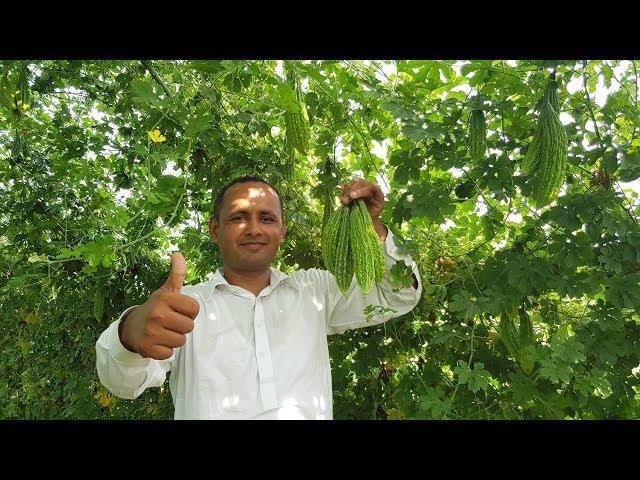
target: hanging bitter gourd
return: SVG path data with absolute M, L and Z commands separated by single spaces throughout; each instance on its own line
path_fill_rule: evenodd
M 533 371 L 535 364 L 529 357 L 527 351 L 528 347 L 535 345 L 535 337 L 530 316 L 525 311 L 521 311 L 519 315 L 517 310 L 513 310 L 508 312 L 503 312 L 497 329 L 501 339 L 510 355 L 517 361 L 522 371 L 528 374 Z M 514 320 L 519 317 L 519 325 L 517 330 Z
M 473 109 L 471 112 L 469 122 L 469 153 L 472 160 L 478 161 L 485 157 L 486 151 L 486 125 L 484 113 L 481 109 Z
M 325 177 L 325 182 L 322 195 L 323 205 L 323 209 L 322 230 L 324 230 L 328 220 L 334 210 L 334 198 L 332 186 L 332 183 L 328 183 L 328 178 L 330 178 L 333 170 L 333 163 L 331 158 L 327 158 L 324 163 L 323 169 L 323 173 Z
M 324 229 L 334 209 L 333 195 L 330 189 L 326 189 L 323 195 L 323 210 L 322 229 Z
M 292 112 L 287 110 L 284 115 L 285 121 L 286 131 L 285 133 L 289 151 L 297 150 L 301 154 L 306 155 L 308 151 L 310 138 L 309 134 L 309 130 L 303 107 L 300 105 L 298 111 Z
M 501 316 L 499 324 L 497 328 L 500 337 L 511 356 L 518 360 L 520 355 L 520 342 L 518 330 L 516 330 L 512 315 L 505 313 Z
M 559 118 L 559 101 L 557 91 L 557 83 L 552 78 L 548 83 L 542 99 L 537 130 L 521 165 L 521 169 L 531 187 L 531 198 L 535 201 L 537 206 L 541 207 L 546 205 L 556 198 L 564 182 L 566 176 L 568 144 L 565 130 Z
M 303 155 L 307 155 L 310 141 L 310 135 L 307 116 L 296 72 L 291 63 L 287 61 L 284 64 L 285 75 L 287 80 L 296 94 L 297 105 L 295 111 L 286 110 L 284 114 L 286 132 L 285 130 L 287 149 L 291 152 L 296 150 Z
M 368 255 L 371 255 L 373 263 L 373 273 L 374 271 L 373 283 L 378 283 L 383 278 L 385 271 L 385 261 L 381 243 L 377 233 L 374 228 L 372 220 L 364 201 L 360 200 L 356 200 L 356 206 L 359 208 L 361 217 L 364 224 L 365 234 L 369 245 L 367 251 Z
M 529 347 L 535 345 L 535 336 L 532 323 L 531 318 L 526 311 L 522 310 L 519 316 L 520 323 L 519 326 L 519 342 L 520 350 L 519 363 L 523 371 L 528 374 L 532 372 L 535 365 L 527 356 L 525 350 Z
M 556 113 L 559 115 L 560 111 L 560 105 L 558 93 L 558 84 L 554 79 L 550 79 L 547 83 L 545 90 L 543 94 L 543 102 L 548 102 Z
M 375 271 L 373 246 L 368 236 L 370 232 L 367 228 L 367 218 L 369 215 L 361 200 L 357 200 L 351 208 L 350 219 L 350 236 L 352 256 L 356 279 L 359 285 L 365 293 L 369 292 L 375 281 Z M 365 212 L 361 211 L 363 207 Z
M 354 263 L 351 254 L 351 231 L 349 227 L 350 221 L 350 205 L 345 205 L 340 208 L 340 222 L 336 238 L 334 257 L 334 274 L 336 278 L 337 284 L 342 293 L 346 294 L 352 281 L 354 273 Z

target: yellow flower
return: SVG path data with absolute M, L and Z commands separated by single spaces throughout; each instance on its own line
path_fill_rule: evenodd
M 110 403 L 110 397 L 108 393 L 102 391 L 93 396 L 96 398 L 99 404 L 104 407 L 109 407 Z
M 155 143 L 159 143 L 165 141 L 166 137 L 162 135 L 161 134 L 159 130 L 154 130 L 152 131 L 148 131 L 148 135 L 150 139 L 151 140 Z

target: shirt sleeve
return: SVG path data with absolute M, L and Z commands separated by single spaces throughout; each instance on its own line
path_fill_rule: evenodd
M 148 387 L 157 387 L 162 385 L 166 379 L 166 373 L 170 370 L 178 355 L 180 348 L 174 348 L 174 354 L 167 360 L 157 360 L 143 357 L 137 353 L 127 350 L 119 340 L 118 327 L 123 318 L 136 306 L 133 306 L 124 311 L 121 316 L 108 327 L 100 336 L 96 343 L 96 363 L 98 376 L 101 382 L 112 394 L 125 399 L 134 399 L 141 395 Z
M 327 302 L 327 334 L 339 334 L 347 330 L 375 325 L 383 323 L 390 319 L 398 317 L 412 310 L 420 300 L 422 289 L 422 284 L 417 266 L 410 256 L 400 254 L 394 241 L 392 232 L 388 229 L 386 240 L 382 242 L 385 259 L 385 274 L 382 280 L 373 286 L 370 292 L 366 296 L 354 278 L 345 297 L 339 289 L 334 276 L 326 271 L 328 278 L 326 285 L 328 291 Z M 397 261 L 404 261 L 405 265 L 410 267 L 418 282 L 418 287 L 409 286 L 404 288 L 399 288 L 392 284 L 390 271 Z M 364 311 L 367 306 L 375 307 L 368 319 Z

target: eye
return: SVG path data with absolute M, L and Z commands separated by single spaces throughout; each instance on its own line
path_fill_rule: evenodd
M 271 222 L 275 221 L 275 219 L 271 217 L 263 217 L 263 221 L 266 221 Z

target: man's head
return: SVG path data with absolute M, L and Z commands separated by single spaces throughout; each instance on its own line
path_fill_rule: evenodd
M 275 188 L 259 177 L 249 176 L 234 180 L 221 189 L 216 198 L 213 215 L 209 223 L 209 231 L 212 241 L 218 244 L 225 266 L 238 271 L 262 271 L 268 268 L 284 240 L 285 233 L 283 209 L 279 194 Z

